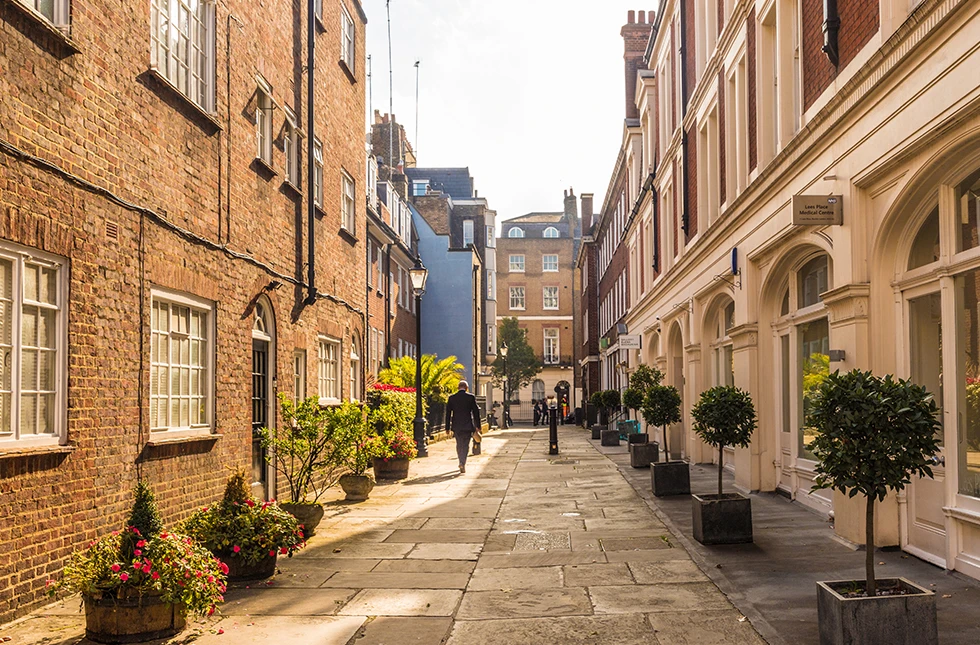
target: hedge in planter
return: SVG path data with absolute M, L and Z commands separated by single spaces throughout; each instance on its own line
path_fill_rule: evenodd
M 218 504 L 200 509 L 183 523 L 183 530 L 206 547 L 230 567 L 229 580 L 261 579 L 273 575 L 278 555 L 290 556 L 305 545 L 304 534 L 295 517 L 279 507 L 275 502 L 260 502 L 250 496 L 247 478 L 243 472 L 237 472 L 228 480 L 223 498 Z
M 692 410 L 695 433 L 708 444 L 717 448 L 719 456 L 718 471 L 718 495 L 693 495 L 694 538 L 704 544 L 732 544 L 752 541 L 751 503 L 750 499 L 738 494 L 724 495 L 722 478 L 725 446 L 748 447 L 751 436 L 756 427 L 756 415 L 750 394 L 732 386 L 718 386 L 705 390 Z
M 901 492 L 915 477 L 932 477 L 931 460 L 939 450 L 942 427 L 938 419 L 939 410 L 931 393 L 908 380 L 896 380 L 890 375 L 880 379 L 869 372 L 854 370 L 845 374 L 833 373 L 819 386 L 805 421 L 818 432 L 809 446 L 819 460 L 816 469 L 815 488 L 831 488 L 853 497 L 861 493 L 866 499 L 866 579 L 863 583 L 851 581 L 818 583 L 818 610 L 821 628 L 821 643 L 861 642 L 865 644 L 914 642 L 926 645 L 937 642 L 935 598 L 932 593 L 900 578 L 882 581 L 885 589 L 879 593 L 874 567 L 874 522 L 876 501 L 884 501 L 890 489 Z M 859 590 L 850 594 L 840 593 L 846 588 Z
M 86 611 L 86 636 L 91 640 L 104 643 L 136 642 L 172 636 L 184 628 L 186 615 L 211 615 L 222 600 L 228 568 L 203 547 L 196 544 L 187 536 L 164 531 L 150 488 L 142 481 L 136 485 L 134 505 L 126 528 L 89 543 L 84 550 L 73 553 L 60 581 L 49 588 L 52 594 L 60 590 L 82 595 Z

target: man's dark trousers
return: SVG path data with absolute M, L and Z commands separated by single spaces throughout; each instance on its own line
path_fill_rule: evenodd
M 470 444 L 473 434 L 472 432 L 459 431 L 454 433 L 455 435 L 456 445 L 458 460 L 461 465 L 465 466 L 470 447 Z

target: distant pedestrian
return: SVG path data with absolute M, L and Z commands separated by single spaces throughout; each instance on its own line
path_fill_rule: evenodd
M 468 383 L 464 380 L 459 380 L 458 392 L 449 397 L 446 406 L 446 428 L 455 436 L 460 473 L 465 473 L 465 466 L 470 447 L 470 442 L 475 431 L 481 427 L 481 416 L 479 407 L 474 396 L 468 392 Z
M 541 414 L 539 405 L 539 401 L 536 399 L 532 399 L 533 409 L 533 425 L 538 426 L 541 419 Z

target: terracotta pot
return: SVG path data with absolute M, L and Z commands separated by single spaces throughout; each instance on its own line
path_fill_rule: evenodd
M 375 485 L 374 479 L 368 475 L 362 475 L 346 474 L 341 477 L 339 482 L 346 495 L 347 501 L 362 501 L 368 499 L 370 492 Z
M 375 478 L 379 480 L 396 480 L 408 478 L 410 460 L 406 458 L 391 459 L 386 461 L 382 459 L 374 458 L 373 463 Z
M 108 595 L 98 598 L 84 596 L 86 624 L 86 638 L 95 642 L 111 644 L 144 642 L 150 640 L 171 637 L 183 630 L 186 624 L 181 608 L 164 602 L 158 594 L 146 594 L 122 598 Z
M 265 557 L 253 563 L 246 563 L 239 555 L 223 556 L 219 557 L 229 568 L 227 578 L 229 582 L 235 582 L 265 579 L 270 577 L 275 573 L 278 554 Z
M 295 517 L 302 527 L 304 538 L 308 538 L 315 535 L 315 530 L 323 518 L 324 512 L 323 506 L 317 503 L 279 503 L 280 507 Z

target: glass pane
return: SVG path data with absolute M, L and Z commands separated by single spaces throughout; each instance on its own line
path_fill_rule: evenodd
M 961 362 L 965 370 L 965 377 L 957 385 L 959 398 L 966 403 L 960 405 L 960 409 L 965 411 L 965 427 L 958 432 L 959 439 L 958 450 L 959 491 L 963 494 L 980 497 L 980 270 L 974 270 L 962 276 L 958 286 L 963 289 L 961 293 L 963 308 L 961 322 L 957 330 L 960 341 Z
M 0 299 L 0 344 L 7 345 L 12 345 L 12 309 L 10 303 Z
M 909 258 L 908 269 L 911 270 L 938 261 L 940 252 L 939 212 L 938 205 L 928 217 L 919 230 L 913 243 Z
M 25 306 L 23 311 L 22 322 L 22 343 L 29 346 L 36 347 L 37 343 L 38 311 L 36 307 Z
M 910 332 L 911 377 L 914 382 L 926 388 L 934 397 L 938 405 L 942 409 L 943 399 L 942 364 L 941 297 L 938 292 L 909 301 Z M 941 442 L 943 438 L 943 432 L 941 428 L 937 434 Z M 980 380 L 976 386 L 978 390 L 977 395 L 980 400 Z
M 13 265 L 10 260 L 0 260 L 0 298 L 11 300 L 12 296 L 12 287 Z
M 39 420 L 38 433 L 45 433 L 50 434 L 54 432 L 54 394 L 46 394 L 38 396 L 39 406 Z
M 827 256 L 821 256 L 808 262 L 799 272 L 798 308 L 802 308 L 819 303 L 821 299 L 821 294 L 828 289 L 828 263 Z
M 54 391 L 54 387 L 55 375 L 55 352 L 43 351 L 39 353 L 39 373 L 38 390 Z
M 790 380 L 790 363 L 791 359 L 790 352 L 790 339 L 789 335 L 780 336 L 781 346 L 781 376 L 782 380 L 781 384 L 782 396 L 782 428 L 783 432 L 789 432 L 792 430 L 790 421 L 791 417 L 791 392 L 792 386 Z
M 958 186 L 957 191 L 958 222 L 960 230 L 959 251 L 964 251 L 976 247 L 980 242 L 980 234 L 978 234 L 978 208 L 980 208 L 980 171 L 978 171 Z
M 0 389 L 7 391 L 11 391 L 12 349 L 8 348 L 4 348 L 0 354 L 2 357 L 2 362 L 0 362 Z
M 38 301 L 38 295 L 39 267 L 35 265 L 24 264 L 24 298 L 27 300 Z
M 25 350 L 22 351 L 22 387 L 26 390 L 35 390 L 37 385 L 38 363 L 38 356 L 36 350 Z
M 0 434 L 9 434 L 12 432 L 10 411 L 11 405 L 11 393 L 2 393 L 0 396 Z
M 49 309 L 39 310 L 39 329 L 38 338 L 39 346 L 50 349 L 55 349 L 56 325 L 56 311 Z
M 39 289 L 39 301 L 44 303 L 53 305 L 57 304 L 57 272 L 55 269 L 46 267 L 41 269 Z
M 814 455 L 808 450 L 808 446 L 816 435 L 816 429 L 806 426 L 804 421 L 811 405 L 812 398 L 815 394 L 817 389 L 829 374 L 829 325 L 827 319 L 821 319 L 810 323 L 798 326 L 801 345 L 802 371 L 801 379 L 802 389 L 801 394 L 802 404 L 801 408 L 802 416 L 799 449 L 799 456 L 808 459 L 815 459 Z
M 37 433 L 37 421 L 36 417 L 37 409 L 37 397 L 33 394 L 25 394 L 21 396 L 20 427 L 21 435 L 32 435 Z

